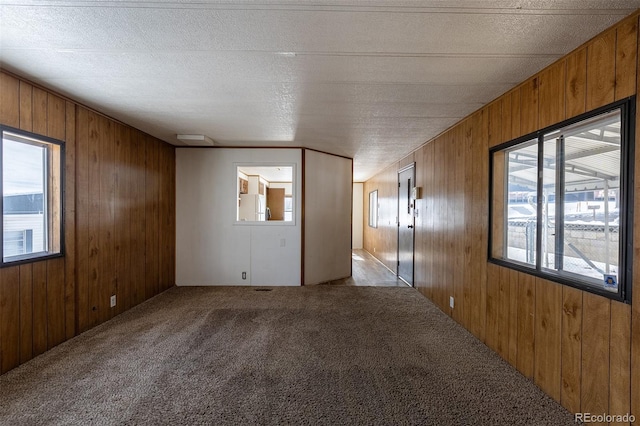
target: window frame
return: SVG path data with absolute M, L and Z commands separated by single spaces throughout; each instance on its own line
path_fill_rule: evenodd
M 292 178 L 291 182 L 292 190 L 289 196 L 292 200 L 291 221 L 284 220 L 272 221 L 268 220 L 260 221 L 244 221 L 238 219 L 239 207 L 239 190 L 234 195 L 235 202 L 233 204 L 233 226 L 297 226 L 298 214 L 296 207 L 298 194 L 297 186 L 298 176 L 297 163 L 289 161 L 276 162 L 262 161 L 254 162 L 233 162 L 233 171 L 236 181 L 238 181 L 238 172 L 242 172 L 241 168 L 262 167 L 272 168 L 289 167 L 292 169 Z M 266 185 L 265 187 L 265 200 L 266 198 Z M 265 215 L 266 213 L 266 204 L 265 206 Z
M 378 188 L 369 192 L 369 197 L 368 226 L 371 228 L 378 228 L 379 211 Z
M 65 257 L 65 142 L 61 140 L 5 125 L 0 124 L 0 269 L 50 259 Z M 4 255 L 4 171 L 4 136 L 5 132 L 16 135 L 18 137 L 33 140 L 33 145 L 47 147 L 47 153 L 51 152 L 48 146 L 56 145 L 59 150 L 59 178 L 57 179 L 59 186 L 58 196 L 59 200 L 59 219 L 57 227 L 60 231 L 56 238 L 59 242 L 59 250 L 51 252 L 52 244 L 51 237 L 47 235 L 47 245 L 46 250 L 34 253 L 12 256 L 10 260 L 5 260 Z M 51 187 L 52 171 L 47 163 L 51 161 L 50 159 L 45 165 L 44 177 L 45 185 L 43 198 L 45 202 L 44 211 L 44 219 L 48 226 L 52 226 L 51 216 L 54 212 L 50 205 L 53 196 Z M 47 230 L 48 235 L 54 231 Z
M 634 168 L 636 96 L 631 96 L 577 116 L 490 148 L 489 153 L 489 184 L 488 193 L 489 207 L 488 262 L 532 275 L 629 304 L 632 300 L 633 231 L 634 183 Z M 618 292 L 613 292 L 588 284 L 588 280 L 581 279 L 579 275 L 561 271 L 555 271 L 545 268 L 541 259 L 543 208 L 542 203 L 537 202 L 535 254 L 535 264 L 531 265 L 515 260 L 494 257 L 494 200 L 495 168 L 494 159 L 496 153 L 536 140 L 537 148 L 537 175 L 536 196 L 539 200 L 543 190 L 543 179 L 542 172 L 544 164 L 544 149 L 545 136 L 576 124 L 616 110 L 620 111 L 621 126 L 620 133 L 620 184 L 618 278 Z M 508 201 L 508 194 L 504 194 L 501 201 L 504 206 L 505 196 Z M 497 225 L 502 227 L 505 233 L 505 225 Z

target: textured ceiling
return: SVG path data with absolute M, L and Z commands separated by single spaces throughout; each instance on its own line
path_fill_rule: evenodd
M 259 0 L 255 1 L 179 0 L 131 1 L 0 0 L 0 65 L 166 141 L 180 146 L 175 134 L 203 134 L 226 146 L 303 146 L 354 158 L 355 180 L 363 180 L 391 164 L 475 110 L 640 7 L 640 0 L 461 0 L 457 1 L 377 0 Z

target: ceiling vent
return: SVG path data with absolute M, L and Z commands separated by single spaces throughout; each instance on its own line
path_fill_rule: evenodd
M 215 142 L 214 140 L 204 135 L 192 134 L 177 134 L 176 136 L 178 140 L 179 140 L 185 144 L 191 146 L 214 146 Z

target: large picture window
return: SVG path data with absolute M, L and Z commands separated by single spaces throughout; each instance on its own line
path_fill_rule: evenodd
M 0 185 L 2 212 L 2 266 L 8 265 L 62 254 L 62 142 L 4 126 L 0 126 L 2 136 L 0 148 L 0 164 L 1 174 Z
M 630 301 L 632 219 L 630 211 L 632 192 L 632 153 L 634 102 L 628 99 L 497 147 L 491 150 L 491 222 L 490 261 L 505 265 L 616 299 Z

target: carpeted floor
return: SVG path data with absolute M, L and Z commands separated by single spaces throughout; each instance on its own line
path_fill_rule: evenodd
M 174 288 L 0 377 L 0 425 L 68 424 L 88 425 L 135 424 L 165 425 L 335 424 L 434 425 L 572 425 L 574 417 L 413 289 L 405 288 L 310 286 L 259 291 L 247 287 Z

